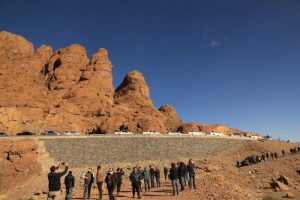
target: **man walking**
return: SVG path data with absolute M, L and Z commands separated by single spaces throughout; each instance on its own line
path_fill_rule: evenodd
M 134 167 L 132 173 L 131 173 L 129 178 L 132 184 L 132 188 L 133 198 L 135 198 L 135 193 L 137 193 L 138 197 L 139 200 L 141 198 L 140 193 L 140 187 L 139 183 L 141 179 L 141 177 L 140 172 L 139 174 L 136 168 L 137 167 Z
M 173 192 L 173 196 L 177 195 L 177 196 L 179 195 L 178 186 L 178 169 L 176 167 L 175 163 L 172 163 L 171 166 L 170 173 L 170 177 L 172 185 Z
M 105 181 L 107 185 L 107 189 L 109 194 L 109 200 L 115 200 L 115 198 L 113 194 L 113 190 L 114 191 L 116 187 L 118 182 L 118 178 L 116 173 L 114 173 L 112 168 L 110 168 L 108 174 L 106 176 Z
M 160 171 L 158 167 L 156 167 L 155 174 L 155 176 L 157 187 L 161 187 L 160 178 Z
M 166 167 L 164 167 L 164 171 L 165 181 L 166 183 L 168 176 L 168 168 Z
M 103 192 L 102 188 L 103 186 L 104 174 L 103 170 L 102 170 L 100 165 L 98 166 L 97 167 L 96 182 L 98 188 L 99 194 L 99 200 L 102 200 L 102 196 Z
M 187 166 L 187 170 L 189 174 L 189 187 L 191 188 L 193 185 L 194 189 L 196 189 L 195 178 L 195 169 L 196 167 L 192 159 L 191 160 L 190 158 L 189 163 Z
M 117 173 L 116 171 L 118 179 L 117 188 L 117 195 L 119 195 L 120 191 L 121 193 L 122 179 L 124 175 L 124 173 L 123 169 L 118 167 L 117 169 Z
M 84 181 L 84 200 L 88 199 L 86 198 L 90 199 L 91 195 L 91 188 L 94 181 L 94 176 L 92 172 L 92 168 L 90 168 L 89 167 L 88 172 L 83 175 Z
M 53 167 L 50 168 L 50 172 L 48 175 L 48 187 L 49 191 L 48 195 L 47 200 L 60 200 L 60 195 L 61 185 L 60 178 L 66 174 L 68 170 L 68 166 L 67 164 L 63 164 L 65 167 L 64 171 L 59 173 L 54 172 L 60 167 L 51 166 Z
M 72 174 L 72 171 L 69 171 L 68 175 L 65 178 L 64 183 L 66 187 L 66 200 L 71 200 L 71 197 L 73 189 L 75 185 L 75 178 Z
M 181 191 L 185 190 L 184 189 L 185 175 L 185 173 L 186 169 L 183 162 L 180 162 L 178 169 L 179 182 L 181 187 Z
M 150 177 L 151 175 L 149 169 L 148 170 L 145 166 L 143 173 L 144 183 L 145 192 L 147 192 L 147 189 L 149 193 L 150 191 Z
M 155 186 L 154 181 L 155 175 L 155 171 L 153 167 L 152 166 L 151 164 L 150 166 L 150 170 L 149 168 L 150 173 L 151 177 L 150 175 L 151 184 L 151 188 L 154 188 Z

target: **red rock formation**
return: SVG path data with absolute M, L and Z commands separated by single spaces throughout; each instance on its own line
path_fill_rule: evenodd
M 231 129 L 224 126 L 216 126 L 183 124 L 173 107 L 166 105 L 156 109 L 153 105 L 148 87 L 142 73 L 135 71 L 128 73 L 119 87 L 115 91 L 112 82 L 112 64 L 109 58 L 107 50 L 100 48 L 89 61 L 85 48 L 77 44 L 62 48 L 52 54 L 52 47 L 43 45 L 35 51 L 33 45 L 22 37 L 2 30 L 0 34 L 0 132 L 15 134 L 22 131 L 31 131 L 37 133 L 47 130 L 62 132 L 75 131 L 85 133 L 93 128 L 100 127 L 102 132 L 111 133 L 118 130 L 121 125 L 127 125 L 132 132 L 139 132 L 153 130 L 165 133 L 169 131 L 175 131 L 180 127 L 185 132 L 194 128 L 208 132 L 212 130 L 230 133 Z

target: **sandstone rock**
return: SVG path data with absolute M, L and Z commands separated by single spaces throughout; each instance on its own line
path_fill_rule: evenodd
M 283 183 L 279 181 L 272 181 L 271 184 L 272 188 L 275 189 L 277 188 L 281 190 L 279 191 L 288 191 L 290 188 L 286 185 Z
M 107 50 L 101 48 L 88 60 L 85 48 L 77 44 L 62 48 L 53 53 L 50 46 L 42 45 L 35 53 L 33 45 L 23 37 L 8 32 L 2 31 L 0 37 L 0 131 L 13 134 L 23 131 L 30 131 L 38 134 L 47 130 L 51 130 L 63 133 L 73 131 L 84 133 L 89 132 L 98 127 L 105 133 L 112 133 L 119 130 L 120 125 L 127 125 L 130 131 L 138 133 L 151 130 L 166 133 L 170 131 L 177 131 L 181 125 L 184 132 L 196 128 L 200 130 L 221 130 L 234 131 L 226 127 L 219 126 L 207 127 L 203 124 L 185 125 L 178 116 L 175 109 L 168 105 L 161 106 L 158 110 L 154 107 L 150 95 L 149 88 L 142 73 L 135 71 L 128 73 L 116 91 L 113 86 L 112 66 Z
M 0 183 L 0 192 L 7 191 L 5 190 L 15 188 L 18 184 L 22 183 L 41 171 L 41 167 L 37 160 L 36 154 L 37 152 L 37 144 L 31 139 L 15 140 L 5 139 L 0 141 L 0 166 L 1 170 L 0 175 L 1 176 Z
M 206 166 L 205 166 L 203 170 L 206 172 L 208 172 L 219 171 L 220 169 L 220 167 L 212 165 L 208 165 Z
M 176 109 L 169 105 L 164 105 L 159 108 L 160 113 L 165 117 L 164 124 L 165 126 L 168 131 L 177 131 L 178 127 L 180 127 L 183 123 L 180 119 L 176 112 Z
M 115 99 L 116 103 L 124 103 L 131 104 L 131 106 L 148 106 L 152 107 L 154 105 L 153 104 L 150 98 L 150 94 L 149 89 L 145 81 L 143 74 L 137 71 L 132 71 L 127 74 L 124 79 L 122 83 L 120 84 L 116 90 L 115 95 Z
M 34 48 L 31 42 L 27 41 L 26 39 L 21 36 L 11 33 L 5 31 L 1 31 L 0 34 L 0 57 L 2 57 L 10 59 L 22 58 L 32 56 L 34 53 Z
M 40 59 L 41 59 L 43 63 L 46 63 L 50 58 L 53 52 L 52 53 L 52 48 L 49 46 L 45 45 L 41 45 L 40 48 L 37 49 L 37 54 Z
M 286 195 L 286 198 L 295 198 L 295 196 L 292 192 L 288 192 Z
M 60 49 L 54 54 L 51 57 L 43 69 L 43 73 L 47 79 L 47 87 L 51 90 L 71 89 L 80 79 L 83 70 L 85 69 L 88 62 L 87 54 L 85 48 L 80 45 L 75 44 L 69 46 L 65 48 Z

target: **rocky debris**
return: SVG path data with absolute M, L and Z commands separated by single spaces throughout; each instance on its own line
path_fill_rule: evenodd
M 295 195 L 291 192 L 287 192 L 286 196 L 284 197 L 289 198 L 295 198 Z
M 281 191 L 287 191 L 291 189 L 288 187 L 288 186 L 281 182 L 280 181 L 272 180 L 270 184 L 273 189 Z
M 2 193 L 9 189 L 11 189 L 19 185 L 41 171 L 41 165 L 38 163 L 36 153 L 37 155 L 37 144 L 32 139 L 12 140 L 4 139 L 0 141 L 0 169 L 1 167 L 0 176 L 0 193 Z
M 213 165 L 208 165 L 203 168 L 204 172 L 208 172 L 219 171 L 220 169 L 220 167 Z

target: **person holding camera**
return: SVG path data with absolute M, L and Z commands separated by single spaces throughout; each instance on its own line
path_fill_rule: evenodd
M 59 167 L 53 166 L 50 167 L 50 172 L 48 175 L 48 191 L 49 189 L 47 200 L 59 200 L 60 198 L 61 182 L 60 178 L 66 174 L 68 170 L 68 166 L 66 163 L 62 163 L 62 167 L 63 165 L 65 168 L 63 172 L 56 172 L 60 167 L 61 165 L 57 166 Z

